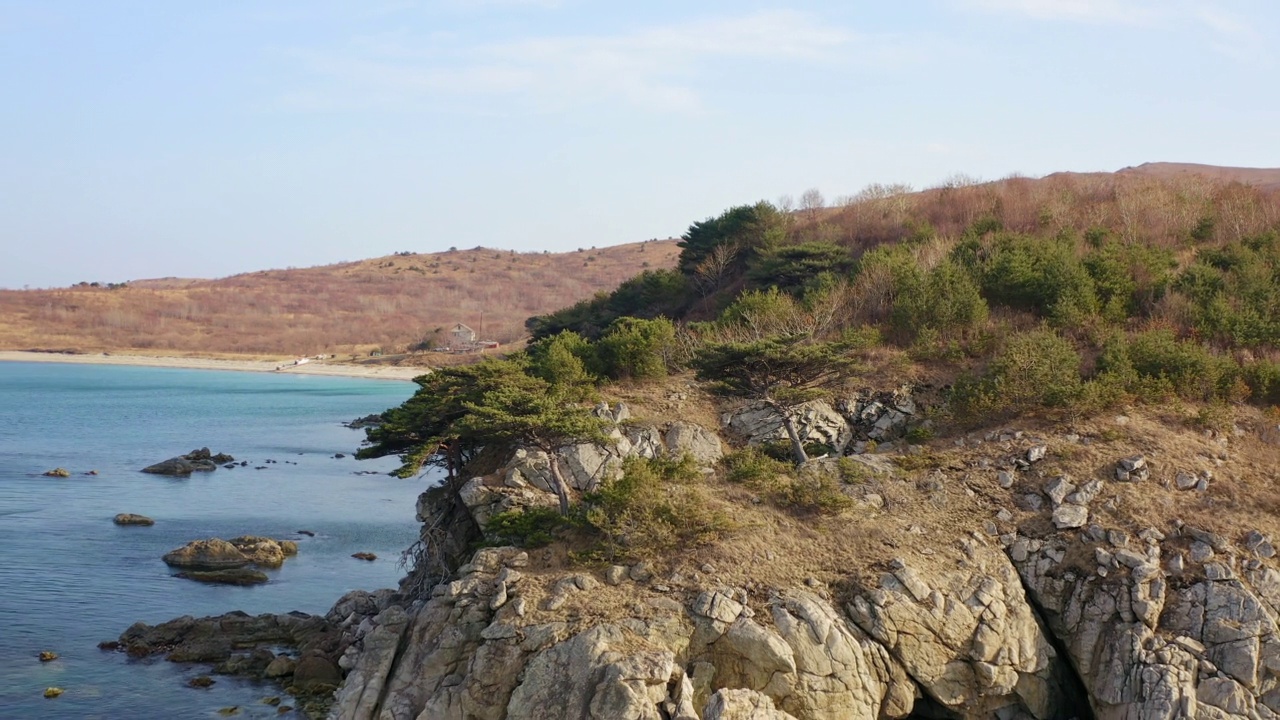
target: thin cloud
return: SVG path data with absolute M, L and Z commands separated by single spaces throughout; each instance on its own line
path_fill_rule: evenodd
M 1161 18 L 1164 5 L 1136 0 L 961 0 L 962 5 L 989 12 L 1021 15 L 1041 20 L 1061 20 L 1100 24 L 1147 25 Z
M 1210 47 L 1223 54 L 1242 60 L 1257 60 L 1269 56 L 1263 37 L 1245 16 L 1211 0 L 955 0 L 961 7 L 982 12 L 1020 16 L 1045 21 L 1062 21 L 1104 25 L 1115 25 L 1161 29 L 1188 26 L 1199 29 L 1207 35 Z
M 714 60 L 763 61 L 827 67 L 901 62 L 907 51 L 891 39 L 864 36 L 823 22 L 810 15 L 788 11 L 774 11 L 648 28 L 614 35 L 533 37 L 498 44 L 460 45 L 456 36 L 417 37 L 395 34 L 355 38 L 339 50 L 326 52 L 293 50 L 288 53 L 312 74 L 313 86 L 290 93 L 285 102 L 295 107 L 394 105 L 411 105 L 441 99 L 521 98 L 540 111 L 557 111 L 580 105 L 611 101 L 661 112 L 699 113 L 704 101 L 700 88 Z

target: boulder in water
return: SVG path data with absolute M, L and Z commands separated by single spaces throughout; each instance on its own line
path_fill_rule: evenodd
M 242 567 L 249 564 L 253 560 L 231 543 L 217 538 L 212 539 L 193 541 L 164 555 L 162 559 L 168 565 L 196 570 L 222 570 Z
M 143 515 L 128 513 L 121 513 L 113 517 L 113 522 L 118 525 L 122 525 L 151 526 L 155 524 L 153 519 Z
M 197 471 L 211 471 L 216 470 L 218 465 L 225 465 L 235 460 L 232 456 L 224 453 L 212 454 L 208 448 L 200 448 L 184 455 L 173 457 L 142 469 L 146 473 L 176 476 L 185 476 Z
M 277 541 L 273 539 L 259 536 L 241 536 L 231 539 L 229 543 L 256 565 L 273 568 L 281 566 L 287 556 L 295 555 L 297 551 L 296 543 L 289 541 Z M 288 550 L 284 547 L 287 542 Z
M 44 476 L 49 477 L 65 478 L 71 475 L 70 471 L 62 467 L 58 467 L 42 473 Z

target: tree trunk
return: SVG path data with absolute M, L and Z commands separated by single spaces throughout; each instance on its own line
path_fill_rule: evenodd
M 801 465 L 809 460 L 803 444 L 800 438 L 793 419 L 789 411 L 779 408 L 775 408 L 782 416 L 783 424 L 792 445 L 793 454 L 796 460 L 797 465 Z
M 548 455 L 550 462 L 550 466 L 553 488 L 559 500 L 560 512 L 563 517 L 569 515 L 569 504 L 568 487 L 564 479 L 560 469 L 558 455 L 551 451 Z

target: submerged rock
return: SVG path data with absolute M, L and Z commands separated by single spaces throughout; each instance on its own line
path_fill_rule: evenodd
M 57 467 L 43 473 L 43 476 L 50 477 L 66 478 L 71 476 L 70 471 L 61 467 Z
M 199 582 L 245 586 L 268 583 L 269 578 L 265 573 L 247 568 L 234 568 L 221 570 L 203 571 L 194 570 L 178 573 L 176 577 L 194 580 Z

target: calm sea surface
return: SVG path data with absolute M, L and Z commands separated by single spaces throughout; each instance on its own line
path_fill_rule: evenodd
M 215 718 L 220 707 L 240 706 L 240 718 L 279 718 L 261 699 L 281 694 L 278 688 L 220 676 L 212 689 L 191 689 L 184 682 L 210 669 L 98 651 L 97 642 L 114 638 L 136 620 L 155 624 L 184 614 L 199 616 L 242 610 L 252 614 L 297 610 L 322 614 L 346 590 L 394 587 L 402 573 L 396 559 L 415 537 L 414 500 L 427 481 L 395 479 L 382 473 L 395 467 L 395 459 L 356 462 L 350 455 L 364 435 L 339 423 L 401 403 L 417 387 L 408 382 L 108 366 L 0 363 L 0 718 Z M 192 539 L 253 534 L 298 540 L 300 550 L 262 586 L 247 588 L 206 585 L 175 578 L 160 556 Z M 204 446 L 250 461 L 250 466 L 177 479 L 140 473 L 138 468 Z M 143 513 L 157 521 L 153 527 L 116 527 L 110 519 L 119 512 Z M 41 477 L 42 471 L 62 466 L 74 473 L 68 479 Z M 379 559 L 371 564 L 348 557 L 357 550 L 376 553 Z M 47 664 L 36 661 L 40 650 L 57 651 L 61 659 Z M 47 701 L 41 694 L 49 686 L 63 687 L 65 695 Z

